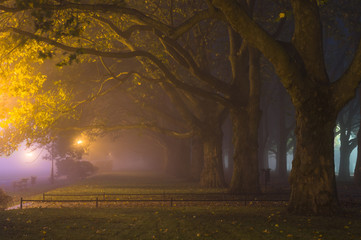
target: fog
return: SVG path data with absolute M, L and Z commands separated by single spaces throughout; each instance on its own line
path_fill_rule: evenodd
M 89 151 L 82 157 L 87 160 L 88 160 L 98 167 L 100 171 L 161 171 L 164 169 L 165 161 L 165 150 L 152 139 L 146 136 L 139 136 L 132 134 L 125 134 L 125 135 L 116 139 L 115 140 L 109 137 L 104 137 L 91 144 L 89 147 Z
M 27 149 L 22 145 L 18 150 L 11 155 L 7 157 L 2 156 L 0 159 L 0 185 L 22 178 L 28 178 L 32 176 L 37 176 L 37 178 L 42 179 L 49 177 L 51 168 L 51 162 L 42 158 L 48 153 L 42 149 Z

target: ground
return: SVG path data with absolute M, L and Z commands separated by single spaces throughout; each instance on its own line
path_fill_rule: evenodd
M 269 203 L 247 202 L 245 207 L 243 203 L 238 205 L 223 205 L 201 204 L 185 206 L 158 206 L 142 204 L 134 206 L 123 207 L 119 205 L 115 207 L 99 206 L 70 207 L 58 204 L 57 207 L 33 205 L 38 208 L 28 207 L 22 210 L 18 209 L 0 212 L 0 239 L 62 239 L 167 239 L 251 239 L 361 239 L 361 208 L 357 206 L 346 207 L 343 214 L 331 217 L 291 215 L 287 213 L 285 204 L 277 203 Z M 113 174 L 111 175 L 103 175 L 88 179 L 70 186 L 55 189 L 50 193 L 86 193 L 105 192 L 109 193 L 162 192 L 190 192 L 197 193 L 222 192 L 222 189 L 203 190 L 194 185 L 175 179 L 167 180 L 160 176 L 153 176 L 125 175 Z M 41 195 L 27 197 L 40 198 Z

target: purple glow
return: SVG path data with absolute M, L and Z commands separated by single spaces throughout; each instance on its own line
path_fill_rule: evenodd
M 32 151 L 32 149 L 27 149 L 23 146 L 21 146 L 18 151 L 14 152 L 11 156 L 7 157 L 4 156 L 0 157 L 0 187 L 4 183 L 22 178 L 28 178 L 31 176 L 36 176 L 39 178 L 48 177 L 50 173 L 51 166 L 51 162 L 43 159 L 47 152 L 45 150 L 39 149 Z

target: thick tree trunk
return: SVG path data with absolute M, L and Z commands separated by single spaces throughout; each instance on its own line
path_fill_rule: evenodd
M 233 193 L 249 194 L 256 193 L 260 192 L 259 176 L 258 161 L 258 133 L 251 130 L 252 129 L 258 128 L 258 121 L 252 121 L 247 112 L 231 112 L 231 115 L 233 127 L 233 141 L 234 149 L 233 158 L 234 162 L 232 179 L 230 186 L 230 191 Z
M 358 145 L 357 156 L 356 164 L 354 172 L 354 181 L 357 185 L 361 185 L 361 124 L 357 135 L 357 141 Z
M 296 123 L 297 121 L 296 134 L 297 140 L 295 157 L 293 161 L 293 165 L 291 173 L 291 196 L 289 204 L 289 211 L 304 214 L 308 212 L 319 214 L 331 214 L 339 210 L 339 203 L 336 188 L 334 168 L 334 156 L 333 152 L 334 144 L 334 126 L 336 118 L 336 114 L 332 111 L 327 111 L 327 108 L 330 109 L 326 100 L 320 100 L 323 97 L 319 97 L 319 103 L 310 101 L 303 109 L 296 109 Z M 314 106 L 318 106 L 317 110 L 313 110 Z
M 241 95 L 234 96 L 236 105 L 240 105 L 239 109 L 235 108 L 230 110 L 233 132 L 233 144 L 234 148 L 233 159 L 233 173 L 230 186 L 230 192 L 237 193 L 247 194 L 260 192 L 259 173 L 258 144 L 258 134 L 260 118 L 261 114 L 260 109 L 260 53 L 253 48 L 248 46 L 248 54 L 244 54 L 239 62 L 240 65 L 234 65 L 233 70 L 237 70 L 237 68 L 248 62 L 249 64 L 248 72 L 239 73 L 239 84 Z M 244 78 L 248 75 L 248 81 Z
M 287 135 L 288 135 L 286 127 L 285 110 L 285 98 L 284 94 L 285 94 L 283 89 L 279 89 L 281 90 L 279 102 L 280 100 L 279 109 L 279 137 L 277 147 L 277 172 L 278 176 L 282 181 L 287 180 Z
M 195 136 L 192 138 L 191 147 L 192 145 L 191 154 L 191 176 L 192 180 L 196 181 L 200 181 L 201 173 L 203 166 L 204 157 L 203 148 L 203 142 L 199 136 Z
M 190 174 L 190 148 L 187 140 L 183 139 L 180 139 L 169 137 L 167 141 L 167 159 L 166 166 L 165 168 L 167 173 L 175 176 L 185 178 L 189 178 Z
M 225 187 L 226 185 L 224 174 L 222 158 L 222 131 L 219 125 L 219 129 L 212 129 L 203 135 L 203 142 L 204 162 L 202 171 L 201 176 L 200 183 L 202 187 L 213 188 Z
M 259 130 L 259 141 L 258 139 L 259 144 L 258 151 L 259 161 L 259 165 L 260 169 L 265 169 L 269 168 L 268 157 L 268 140 L 269 136 L 268 132 L 267 115 L 266 113 L 267 109 L 266 109 L 261 112 L 263 113 L 262 115 L 261 122 Z
M 354 181 L 356 184 L 361 186 L 361 122 L 360 120 L 359 129 L 357 135 L 357 156 L 356 163 L 354 171 Z M 359 97 L 360 95 L 360 100 L 359 104 L 361 104 L 361 88 L 359 88 L 358 91 Z M 360 116 L 361 114 L 361 105 L 360 107 Z
M 340 159 L 339 170 L 338 179 L 341 180 L 349 180 L 350 176 L 350 169 L 349 171 L 350 165 L 350 157 L 352 149 L 351 148 L 349 145 L 349 140 L 343 130 L 340 135 L 340 143 L 341 141 L 340 150 Z

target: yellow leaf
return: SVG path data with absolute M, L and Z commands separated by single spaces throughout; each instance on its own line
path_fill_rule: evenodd
M 279 12 L 279 17 L 280 19 L 285 18 L 286 14 L 285 16 L 285 13 L 281 12 L 280 14 Z

